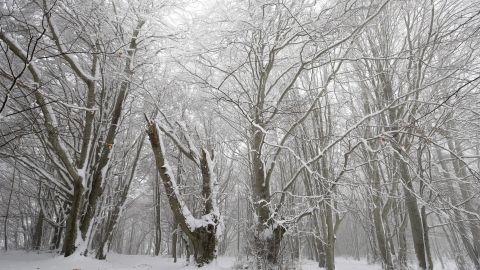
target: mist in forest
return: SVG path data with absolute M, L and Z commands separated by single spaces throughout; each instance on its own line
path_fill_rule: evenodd
M 0 269 L 181 269 L 190 268 L 223 269 L 359 269 L 372 270 L 421 269 L 480 270 L 480 1 L 474 0 L 97 0 L 0 0 L 0 249 Z

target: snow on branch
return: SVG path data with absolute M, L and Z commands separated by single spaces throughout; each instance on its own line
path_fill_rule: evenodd
M 158 124 L 147 119 L 148 124 L 147 133 L 149 137 L 154 155 L 157 169 L 159 172 L 167 194 L 171 208 L 177 222 L 188 232 L 193 233 L 197 228 L 209 226 L 209 224 L 216 225 L 218 221 L 218 216 L 214 212 L 207 213 L 199 219 L 194 217 L 184 201 L 179 191 L 172 169 L 168 163 L 166 156 L 165 148 L 161 134 L 162 130 Z M 209 161 L 211 165 L 211 159 L 208 157 Z
M 181 129 L 183 136 L 187 142 L 187 145 L 185 145 L 172 129 L 171 125 L 167 120 L 167 123 L 171 128 L 169 128 L 157 122 L 157 126 L 166 136 L 170 138 L 179 150 L 188 158 L 192 161 L 198 166 L 200 165 L 200 156 L 197 149 L 194 145 L 193 142 L 188 134 L 186 126 L 183 122 L 177 122 L 177 124 Z M 160 111 L 163 116 L 164 114 Z M 167 118 L 164 116 L 165 120 Z
M 51 13 L 47 17 L 47 19 L 53 39 L 60 53 L 63 57 L 69 64 L 75 73 L 86 83 L 90 83 L 99 79 L 100 78 L 96 78 L 85 71 L 74 57 L 74 56 L 69 53 L 62 43 L 58 34 L 58 32 L 54 23 L 51 17 Z

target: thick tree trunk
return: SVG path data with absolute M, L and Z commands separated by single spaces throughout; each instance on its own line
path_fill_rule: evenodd
M 410 222 L 414 246 L 415 253 L 418 261 L 419 268 L 423 270 L 427 269 L 426 253 L 425 248 L 424 233 L 422 221 L 419 209 L 418 208 L 417 198 L 414 193 L 414 189 L 412 181 L 409 173 L 407 164 L 403 160 L 399 153 L 396 153 L 395 156 L 398 161 L 401 179 L 404 185 L 404 189 L 406 206 Z
M 79 214 L 83 199 L 83 185 L 81 180 L 77 179 L 74 184 L 74 191 L 72 201 L 66 223 L 65 234 L 63 248 L 62 252 L 66 258 L 71 255 L 75 252 L 76 248 L 76 242 L 79 218 Z
M 222 222 L 219 212 L 216 200 L 217 200 L 218 185 L 215 177 L 213 174 L 213 161 L 206 149 L 202 149 L 200 157 L 191 158 L 200 167 L 203 182 L 202 191 L 204 206 L 204 215 L 201 220 L 195 219 L 183 200 L 180 195 L 176 181 L 166 159 L 163 142 L 156 123 L 149 122 L 147 133 L 149 137 L 154 155 L 157 169 L 162 180 L 175 221 L 180 225 L 180 227 L 190 240 L 192 244 L 195 263 L 200 267 L 213 261 L 216 255 L 218 242 L 217 235 L 217 231 Z M 194 148 L 189 150 L 194 153 Z M 186 146 L 181 146 L 184 150 Z M 196 220 L 192 224 L 192 219 Z M 189 145 L 190 148 L 194 146 Z M 196 225 L 200 223 L 203 225 Z
M 198 266 L 202 266 L 207 264 L 213 261 L 216 256 L 216 250 L 218 242 L 216 235 L 216 229 L 214 225 L 207 225 L 209 226 L 196 228 L 190 238 L 192 243 L 194 259 L 197 265 Z
M 90 192 L 88 195 L 88 202 L 85 214 L 84 215 L 81 220 L 80 230 L 82 235 L 82 239 L 85 240 L 93 219 L 96 209 L 98 199 L 103 194 L 102 186 L 105 176 L 106 178 L 105 171 L 109 165 L 111 154 L 117 133 L 117 131 L 122 114 L 123 106 L 125 100 L 130 86 L 130 81 L 133 76 L 134 72 L 132 69 L 134 54 L 137 48 L 137 39 L 141 29 L 145 22 L 144 20 L 140 20 L 134 30 L 129 44 L 128 57 L 126 58 L 124 72 L 125 78 L 121 83 L 119 93 L 115 101 L 111 121 L 100 157 L 95 167 L 95 170 L 92 177 L 92 182 Z
M 281 242 L 284 234 L 287 230 L 282 226 L 277 224 L 265 226 L 259 223 L 256 234 L 254 238 L 254 243 L 253 250 L 256 256 L 257 262 L 261 269 L 265 269 L 268 270 L 272 269 L 276 269 L 279 262 L 279 254 L 281 246 Z
M 283 236 L 286 231 L 285 227 L 278 224 L 272 219 L 269 203 L 271 200 L 269 179 L 267 178 L 262 157 L 262 150 L 264 135 L 257 127 L 252 127 L 252 131 L 254 134 L 252 149 L 254 149 L 252 156 L 253 175 L 252 179 L 254 206 L 258 218 L 254 241 L 254 251 L 258 261 L 257 263 L 264 269 L 270 269 L 276 267 L 279 261 L 278 260 L 279 253 Z

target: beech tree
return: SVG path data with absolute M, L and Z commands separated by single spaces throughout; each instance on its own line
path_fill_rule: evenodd
M 217 200 L 218 192 L 218 184 L 214 170 L 215 166 L 213 152 L 202 147 L 199 152 L 187 132 L 184 124 L 178 123 L 182 130 L 183 136 L 186 142 L 185 145 L 171 129 L 171 125 L 169 129 L 147 119 L 147 131 L 155 159 L 155 163 L 163 183 L 175 220 L 192 243 L 193 251 L 195 262 L 198 266 L 202 266 L 211 262 L 216 257 L 218 241 L 223 229 L 223 221 L 219 209 Z M 189 158 L 200 169 L 202 177 L 202 193 L 204 210 L 201 218 L 195 218 L 187 206 L 180 194 L 173 171 L 168 162 L 161 132 L 164 132 L 175 144 L 185 157 Z
M 0 4 L 0 235 L 0 244 L 6 250 L 19 249 L 54 252 L 67 256 L 76 253 L 104 260 L 110 250 L 118 253 L 172 257 L 173 262 L 189 261 L 192 254 L 197 267 L 211 264 L 217 256 L 233 256 L 237 266 L 259 269 L 299 268 L 306 259 L 315 261 L 321 269 L 335 270 L 337 257 L 363 258 L 386 269 L 433 269 L 455 265 L 459 270 L 480 269 L 480 161 L 479 82 L 480 52 L 478 0 L 382 1 L 349 0 L 319 1 L 304 0 L 196 1 L 10 0 Z

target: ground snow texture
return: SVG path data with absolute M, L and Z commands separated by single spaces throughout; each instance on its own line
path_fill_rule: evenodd
M 156 257 L 141 255 L 129 255 L 109 254 L 106 261 L 101 261 L 90 258 L 77 255 L 71 256 L 67 258 L 53 254 L 17 251 L 4 253 L 0 251 L 0 270 L 146 270 L 150 269 L 155 270 L 196 269 L 193 265 L 186 266 L 182 258 L 178 263 L 174 263 L 171 257 Z M 364 261 L 357 261 L 340 258 L 336 258 L 336 270 L 380 270 L 379 265 L 369 265 Z M 236 263 L 235 257 L 220 257 L 203 270 L 216 270 L 231 269 Z M 319 270 L 316 262 L 308 261 L 302 261 L 300 270 Z

